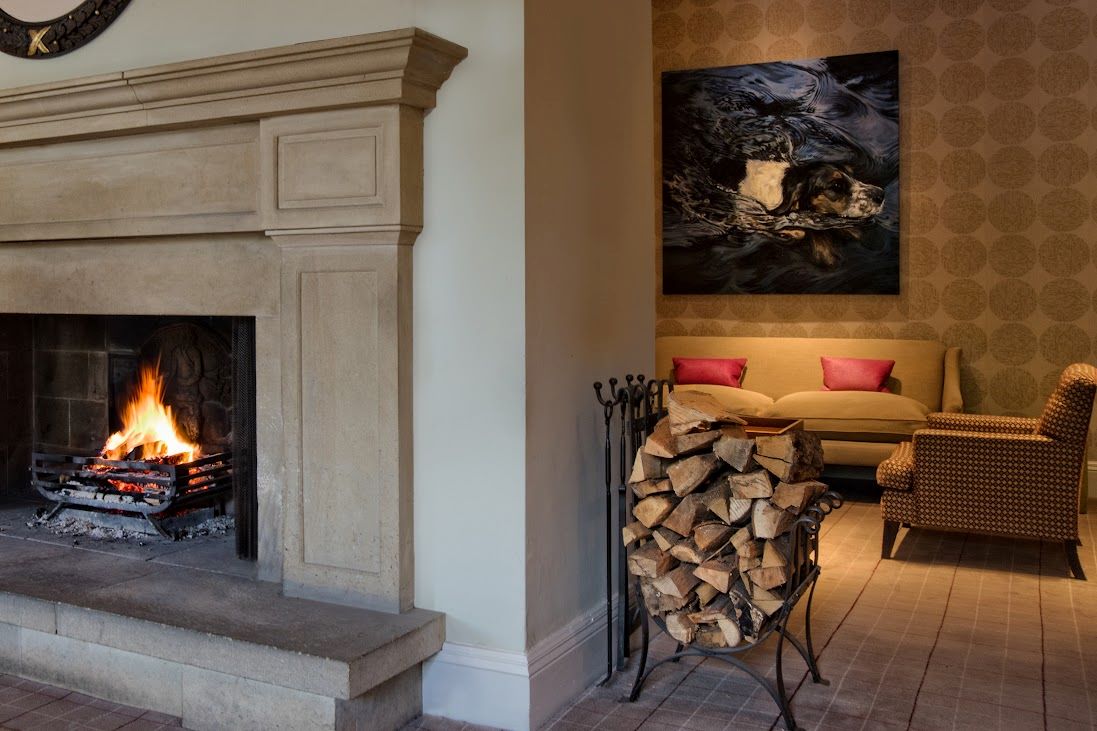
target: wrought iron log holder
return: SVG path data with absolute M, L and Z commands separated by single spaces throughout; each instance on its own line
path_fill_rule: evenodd
M 791 532 L 791 559 L 792 573 L 785 585 L 781 607 L 769 616 L 753 640 L 733 647 L 711 648 L 678 644 L 674 653 L 647 667 L 650 633 L 649 622 L 653 620 L 664 633 L 667 629 L 661 618 L 651 617 L 642 609 L 640 618 L 641 642 L 638 671 L 628 698 L 629 702 L 637 700 L 645 682 L 655 669 L 666 662 L 676 662 L 687 655 L 715 658 L 743 671 L 763 687 L 776 703 L 789 731 L 797 731 L 784 680 L 783 655 L 784 642 L 788 641 L 805 661 L 814 682 L 829 685 L 820 673 L 811 635 L 811 611 L 815 586 L 820 573 L 819 558 L 819 534 L 822 522 L 829 513 L 842 505 L 842 496 L 829 490 L 815 500 L 794 523 Z M 777 635 L 775 654 L 775 682 L 770 682 L 762 673 L 736 657 L 763 644 L 773 634 Z M 804 615 L 804 642 L 800 641 L 789 629 L 788 623 L 793 610 L 806 593 L 807 597 Z M 741 601 L 752 603 L 749 597 L 740 597 Z
M 627 483 L 630 461 L 664 412 L 663 396 L 667 380 L 647 379 L 644 375 L 627 374 L 622 384 L 616 377 L 608 379 L 608 390 L 601 381 L 593 384 L 597 400 L 603 411 L 604 435 L 603 449 L 605 502 L 606 608 L 607 664 L 605 682 L 613 676 L 615 664 L 618 670 L 623 669 L 629 654 L 628 638 L 641 613 L 634 612 L 629 599 L 625 549 L 616 550 L 616 573 L 614 569 L 615 546 L 619 546 L 618 533 L 615 529 L 614 512 L 618 529 L 626 523 L 631 500 Z M 615 592 L 618 597 L 618 631 L 614 633 L 613 602 Z M 614 478 L 614 462 L 618 463 L 617 478 Z
M 31 483 L 42 496 L 57 504 L 46 516 L 47 520 L 64 508 L 70 507 L 141 515 L 161 536 L 174 540 L 159 521 L 180 510 L 202 504 L 225 501 L 232 487 L 233 457 L 230 451 L 202 457 L 190 462 L 178 464 L 137 460 L 112 460 L 91 456 L 36 453 L 32 455 Z

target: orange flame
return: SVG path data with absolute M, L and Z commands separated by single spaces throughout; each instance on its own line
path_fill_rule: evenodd
M 191 462 L 200 455 L 200 447 L 190 443 L 177 431 L 172 415 L 171 408 L 163 403 L 164 384 L 156 366 L 143 365 L 140 370 L 136 390 L 122 413 L 122 430 L 111 435 L 103 447 L 102 456 L 107 459 L 122 460 L 134 450 L 140 448 L 139 458 L 144 460 L 179 456 L 183 462 Z

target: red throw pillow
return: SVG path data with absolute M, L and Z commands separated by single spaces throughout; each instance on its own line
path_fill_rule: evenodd
M 821 361 L 823 373 L 823 390 L 850 391 L 876 391 L 890 393 L 889 389 L 884 386 L 895 364 L 895 360 L 888 360 L 853 358 L 841 358 L 822 356 Z
M 728 386 L 741 388 L 740 377 L 747 362 L 746 358 L 725 359 L 721 358 L 695 358 L 673 357 L 673 361 L 675 385 L 702 384 Z

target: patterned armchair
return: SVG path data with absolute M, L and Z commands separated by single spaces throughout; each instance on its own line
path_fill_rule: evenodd
M 882 556 L 889 559 L 900 525 L 986 533 L 1063 542 L 1074 578 L 1085 579 L 1078 557 L 1078 498 L 1094 397 L 1097 392 L 1097 368 L 1086 363 L 1067 366 L 1039 418 L 1028 418 L 946 413 L 930 414 L 926 428 L 915 431 L 912 442 L 903 442 L 878 466 L 877 481 L 884 489 L 881 503 L 884 525 Z

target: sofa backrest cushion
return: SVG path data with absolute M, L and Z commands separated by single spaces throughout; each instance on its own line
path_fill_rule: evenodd
M 935 341 L 882 339 L 686 336 L 664 336 L 656 339 L 656 376 L 663 379 L 670 376 L 673 357 L 748 358 L 747 366 L 741 378 L 743 388 L 763 393 L 776 400 L 790 393 L 821 390 L 823 383 L 820 356 L 887 359 L 894 360 L 895 365 L 886 385 L 891 392 L 916 399 L 933 411 L 940 410 L 943 386 L 945 345 Z

